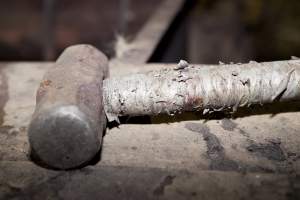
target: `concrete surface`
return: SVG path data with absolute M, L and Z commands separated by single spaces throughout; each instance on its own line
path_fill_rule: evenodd
M 300 110 L 299 103 L 292 103 L 267 107 L 263 109 L 259 107 L 245 109 L 238 113 L 234 119 L 219 117 L 204 117 L 199 114 L 186 114 L 168 119 L 164 116 L 151 118 L 152 124 L 125 124 L 106 130 L 100 161 L 96 159 L 92 165 L 85 168 L 71 171 L 55 171 L 43 168 L 31 162 L 29 158 L 27 135 L 26 131 L 35 103 L 35 92 L 47 67 L 51 67 L 51 63 L 0 63 L 0 70 L 0 167 L 0 199 L 142 199 L 280 199 L 300 199 L 300 139 L 299 135 L 300 125 Z M 138 66 L 131 65 L 126 72 L 112 71 L 111 76 L 139 70 Z M 149 64 L 144 66 L 142 70 L 162 67 L 162 65 Z

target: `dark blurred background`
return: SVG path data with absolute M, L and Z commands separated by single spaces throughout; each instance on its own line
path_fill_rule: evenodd
M 182 58 L 194 63 L 243 62 L 248 62 L 249 60 L 264 61 L 290 59 L 291 56 L 300 56 L 300 0 L 269 0 L 187 0 L 185 7 L 176 19 L 153 55 L 150 61 L 155 62 L 176 62 Z M 32 61 L 55 60 L 65 47 L 79 43 L 87 43 L 92 44 L 102 50 L 110 57 L 114 57 L 114 46 L 117 35 L 121 35 L 130 41 L 160 4 L 162 0 L 87 0 L 83 1 L 75 0 L 10 0 L 0 2 L 0 61 Z

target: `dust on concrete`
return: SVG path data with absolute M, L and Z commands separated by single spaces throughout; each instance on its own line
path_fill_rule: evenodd
M 207 147 L 207 156 L 210 160 L 210 164 L 209 168 L 212 170 L 231 171 L 239 171 L 243 168 L 239 163 L 227 158 L 224 148 L 217 137 L 217 136 L 210 132 L 209 128 L 207 125 L 199 123 L 186 123 L 185 126 L 188 130 L 202 134 L 204 140 L 205 140 Z
M 46 195 L 50 199 L 70 199 L 74 200 L 89 199 L 105 199 L 109 200 L 120 199 L 175 199 L 188 199 L 192 197 L 201 198 L 201 197 L 231 199 L 237 195 L 237 198 L 246 197 L 246 199 L 274 199 L 274 197 L 286 197 L 289 199 L 299 199 L 299 191 L 300 181 L 299 176 L 282 176 L 277 174 L 269 175 L 260 174 L 254 175 L 238 175 L 235 173 L 221 173 L 209 172 L 191 173 L 187 171 L 182 171 L 153 168 L 127 167 L 118 166 L 105 166 L 87 167 L 79 170 L 67 171 L 59 171 L 47 170 L 36 166 L 29 162 L 15 162 L 11 163 L 0 163 L 0 177 L 4 177 L 0 181 L 0 199 L 44 199 Z M 154 194 L 161 194 L 165 196 L 159 196 Z
M 240 128 L 238 130 L 240 134 L 248 138 L 249 138 L 249 133 L 248 133 L 244 130 Z
M 245 148 L 251 153 L 253 153 L 256 155 L 265 157 L 272 161 L 280 161 L 283 165 L 282 167 L 275 163 L 276 169 L 264 166 L 254 165 L 248 165 L 245 163 L 233 160 L 227 157 L 225 150 L 217 136 L 215 134 L 211 133 L 209 128 L 206 124 L 196 123 L 186 123 L 185 126 L 188 130 L 199 133 L 203 136 L 204 141 L 206 142 L 207 148 L 206 154 L 210 161 L 209 170 L 231 171 L 235 171 L 244 173 L 249 172 L 253 172 L 274 173 L 275 171 L 283 173 L 287 172 L 287 168 L 285 164 L 286 158 L 284 152 L 280 146 L 280 140 L 270 140 L 264 144 L 258 144 L 253 141 L 250 141 L 250 145 Z
M 279 140 L 270 140 L 266 142 L 268 143 L 256 143 L 253 141 L 251 141 L 251 144 L 245 148 L 248 150 L 248 151 L 258 156 L 261 156 L 273 161 L 284 161 L 287 159 L 281 147 L 281 141 Z
M 175 176 L 172 176 L 168 175 L 168 177 L 167 175 L 159 185 L 158 188 L 157 186 L 153 192 L 154 195 L 159 196 L 164 195 L 164 193 L 165 187 L 172 184 L 174 179 L 175 179 Z
M 172 172 L 165 170 L 153 168 L 125 167 L 107 166 L 87 167 L 79 170 L 67 171 L 61 171 L 47 170 L 31 164 L 25 166 L 25 172 L 22 172 L 19 168 L 15 168 L 8 165 L 4 166 L 5 179 L 0 180 L 0 191 L 4 191 L 0 195 L 0 199 L 43 199 L 46 193 L 49 199 L 73 199 L 71 200 L 92 199 L 155 199 L 165 194 L 166 186 L 171 186 L 178 175 L 183 174 L 180 172 Z M 22 182 L 24 174 L 29 177 L 24 184 Z M 12 179 L 12 177 L 21 177 L 17 179 Z
M 234 130 L 237 126 L 237 124 L 231 120 L 227 118 L 225 118 L 221 120 L 221 127 L 225 130 L 230 131 L 234 131 Z

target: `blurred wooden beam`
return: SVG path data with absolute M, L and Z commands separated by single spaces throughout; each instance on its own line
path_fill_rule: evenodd
M 150 18 L 136 36 L 130 43 L 126 44 L 125 51 L 119 53 L 117 57 L 113 58 L 110 62 L 110 67 L 112 68 L 116 67 L 119 68 L 124 67 L 124 63 L 141 64 L 147 62 L 151 56 L 153 52 L 162 38 L 164 34 L 168 29 L 170 24 L 183 6 L 185 0 L 164 0 L 158 7 L 156 11 L 155 10 Z M 118 51 L 118 49 L 115 50 Z
M 42 18 L 43 16 L 42 25 L 43 29 L 42 33 L 43 49 L 43 56 L 45 61 L 54 60 L 55 58 L 55 33 L 54 35 L 55 29 L 55 4 L 56 0 L 43 0 L 43 13 Z

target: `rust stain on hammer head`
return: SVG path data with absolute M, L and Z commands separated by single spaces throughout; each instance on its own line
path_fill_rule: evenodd
M 43 87 L 50 86 L 50 85 L 52 81 L 47 79 L 48 80 L 44 80 L 40 83 L 40 87 Z
M 48 79 L 44 80 L 42 80 L 36 94 L 36 102 L 38 102 L 44 97 L 47 92 L 47 87 L 49 87 L 51 85 L 52 81 Z

